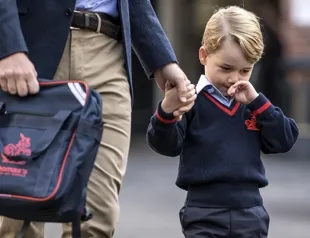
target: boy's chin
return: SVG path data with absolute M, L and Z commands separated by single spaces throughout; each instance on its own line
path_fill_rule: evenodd
M 232 97 L 228 95 L 227 90 L 228 92 L 228 89 L 226 90 L 221 91 L 222 95 L 228 99 L 232 99 Z
M 227 94 L 228 89 L 225 88 L 225 89 L 220 90 L 220 92 L 221 92 L 223 96 L 228 97 L 228 92 Z

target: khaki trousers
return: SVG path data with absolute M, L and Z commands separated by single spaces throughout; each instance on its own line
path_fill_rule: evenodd
M 104 35 L 93 32 L 76 29 L 72 29 L 68 38 L 64 53 L 54 78 L 57 80 L 82 80 L 88 83 L 90 86 L 101 94 L 103 103 L 103 110 L 104 132 L 94 168 L 89 181 L 88 189 L 87 206 L 93 214 L 93 218 L 82 225 L 82 238 L 109 238 L 113 236 L 119 215 L 119 202 L 118 197 L 123 177 L 125 173 L 130 142 L 131 124 L 131 100 L 126 70 L 124 68 L 124 61 L 123 48 L 122 44 Z M 22 225 L 21 221 L 0 217 L 0 238 L 15 238 L 17 233 Z M 44 237 L 44 224 L 40 223 L 32 223 L 28 232 L 26 238 L 39 238 Z M 70 224 L 64 224 L 62 238 L 67 238 L 71 237 L 71 231 Z

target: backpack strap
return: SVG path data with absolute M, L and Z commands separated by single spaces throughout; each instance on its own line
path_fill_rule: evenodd
M 26 221 L 26 219 L 23 223 L 23 225 L 21 229 L 17 235 L 17 238 L 22 238 L 26 237 L 26 234 L 28 230 L 30 225 L 30 221 Z
M 82 216 L 80 216 L 80 214 L 76 216 L 74 220 L 72 220 L 72 238 L 82 238 L 81 231 L 81 222 L 84 222 L 90 220 L 92 217 L 92 215 L 86 207 L 84 207 L 84 210 Z M 17 235 L 17 238 L 24 238 L 30 226 L 30 221 L 27 221 L 25 220 L 22 227 Z
M 83 210 L 82 217 L 80 214 L 76 216 L 74 220 L 72 220 L 72 238 L 82 238 L 81 229 L 81 222 L 84 222 L 90 220 L 92 217 L 92 215 L 89 210 L 88 210 L 85 206 Z
M 72 238 L 82 238 L 81 231 L 81 220 L 79 216 L 75 216 L 77 217 L 73 220 L 72 221 Z

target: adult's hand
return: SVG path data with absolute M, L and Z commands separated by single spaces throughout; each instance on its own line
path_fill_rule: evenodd
M 156 82 L 160 89 L 163 91 L 165 90 L 165 85 L 167 81 L 171 86 L 172 87 L 176 87 L 180 101 L 185 105 L 178 110 L 172 114 L 180 120 L 183 113 L 187 112 L 188 111 L 192 108 L 193 104 L 191 101 L 187 103 L 186 94 L 187 96 L 188 91 L 187 87 L 190 83 L 190 82 L 185 74 L 181 69 L 178 64 L 174 63 L 171 63 L 166 65 L 162 68 L 157 70 L 154 74 Z
M 16 53 L 0 60 L 0 86 L 2 90 L 9 93 L 13 95 L 25 96 L 29 94 L 36 94 L 39 90 L 39 84 L 37 78 L 37 73 L 33 65 L 27 56 L 23 53 Z
M 165 83 L 168 81 L 172 87 L 176 87 L 178 92 L 179 98 L 182 102 L 186 102 L 186 95 L 187 91 L 186 84 L 188 80 L 185 74 L 181 69 L 178 64 L 174 63 L 166 64 L 163 68 L 156 70 L 154 74 L 156 82 L 160 89 L 163 91 L 165 90 Z

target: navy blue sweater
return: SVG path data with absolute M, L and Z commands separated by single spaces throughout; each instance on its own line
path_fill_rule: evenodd
M 162 155 L 173 157 L 180 155 L 179 170 L 176 185 L 181 188 L 189 191 L 192 200 L 196 201 L 200 207 L 202 199 L 205 206 L 220 207 L 240 206 L 242 207 L 260 205 L 262 201 L 257 188 L 266 186 L 268 182 L 265 176 L 265 170 L 260 157 L 260 151 L 267 154 L 274 153 L 281 153 L 289 151 L 296 141 L 299 133 L 295 122 L 284 115 L 280 109 L 272 105 L 262 93 L 250 105 L 245 105 L 235 102 L 229 107 L 224 106 L 203 90 L 198 95 L 196 102 L 192 110 L 184 115 L 182 121 L 177 122 L 172 114 L 166 114 L 161 108 L 161 103 L 151 119 L 147 134 L 147 142 L 152 149 Z

